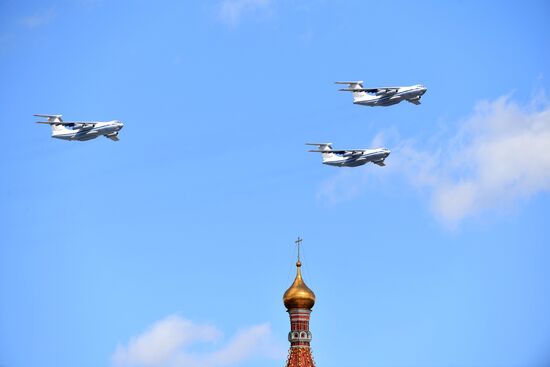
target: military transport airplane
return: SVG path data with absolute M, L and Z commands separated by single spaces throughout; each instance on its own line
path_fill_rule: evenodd
M 34 116 L 47 118 L 49 121 L 37 121 L 37 123 L 50 124 L 52 131 L 52 138 L 67 140 L 74 140 L 83 141 L 90 140 L 102 135 L 114 141 L 119 141 L 118 134 L 123 127 L 123 123 L 117 120 L 113 120 L 108 122 L 101 122 L 67 121 L 63 121 L 61 117 L 63 115 L 47 115 L 35 114 Z
M 332 143 L 306 143 L 306 145 L 311 145 L 316 146 L 320 149 L 313 150 L 309 150 L 309 152 L 322 152 L 323 164 L 341 167 L 355 167 L 363 165 L 369 162 L 371 162 L 380 166 L 385 166 L 384 161 L 390 154 L 390 150 L 386 148 L 370 149 L 358 149 L 336 150 L 332 149 Z
M 353 103 L 356 104 L 368 106 L 388 106 L 396 104 L 404 100 L 417 105 L 420 105 L 420 99 L 427 90 L 427 88 L 420 84 L 409 86 L 386 87 L 374 88 L 364 88 L 362 82 L 363 81 L 339 81 L 335 84 L 347 84 L 348 88 L 338 89 L 341 91 L 347 91 L 352 92 L 354 98 Z

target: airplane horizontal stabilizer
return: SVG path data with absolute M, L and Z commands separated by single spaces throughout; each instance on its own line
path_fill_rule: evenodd
M 336 81 L 335 84 L 361 84 L 364 82 L 362 81 Z
M 39 114 L 35 114 L 33 115 L 37 117 L 54 118 L 59 118 L 63 116 L 61 115 L 55 115 Z

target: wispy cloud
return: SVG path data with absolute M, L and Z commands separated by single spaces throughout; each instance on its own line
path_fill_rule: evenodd
M 284 350 L 279 343 L 274 342 L 271 333 L 271 327 L 267 324 L 262 324 L 249 327 L 242 330 L 221 346 L 209 352 L 197 352 L 192 350 L 192 345 L 200 343 L 208 343 L 217 345 L 222 338 L 222 333 L 216 328 L 210 325 L 199 325 L 176 315 L 172 315 L 154 323 L 150 328 L 141 334 L 132 338 L 126 345 L 119 345 L 112 356 L 112 361 L 115 366 L 128 367 L 136 366 L 163 367 L 217 367 L 232 366 L 247 360 L 258 358 L 280 359 L 284 357 Z
M 319 197 L 333 201 L 346 200 L 361 193 L 373 179 L 380 179 L 384 176 L 399 174 L 414 186 L 429 189 L 433 212 L 437 218 L 450 227 L 456 226 L 465 218 L 477 215 L 487 210 L 498 210 L 509 207 L 520 200 L 550 189 L 550 107 L 546 102 L 541 106 L 541 98 L 537 97 L 527 106 L 521 106 L 505 96 L 493 101 L 484 101 L 477 104 L 472 115 L 458 124 L 457 133 L 449 137 L 434 139 L 434 144 L 420 148 L 418 143 L 412 140 L 404 141 L 394 136 L 395 143 L 393 151 L 387 162 L 388 166 L 383 171 L 372 167 L 353 173 L 340 173 L 323 183 L 319 192 Z M 387 134 L 379 136 L 378 140 L 388 138 Z M 373 145 L 384 145 L 379 141 Z
M 256 17 L 263 12 L 269 11 L 273 3 L 273 0 L 223 0 L 219 5 L 219 15 L 222 21 L 229 25 L 234 26 L 238 24 L 244 16 L 252 16 Z
M 24 26 L 31 29 L 46 25 L 48 24 L 55 18 L 56 14 L 53 9 L 49 9 L 40 13 L 38 13 L 20 18 L 20 23 Z

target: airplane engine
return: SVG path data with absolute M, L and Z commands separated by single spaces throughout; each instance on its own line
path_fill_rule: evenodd
M 387 91 L 384 89 L 382 90 L 378 90 L 376 93 L 377 96 L 386 94 Z

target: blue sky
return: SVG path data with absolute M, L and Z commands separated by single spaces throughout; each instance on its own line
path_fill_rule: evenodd
M 543 367 L 550 363 L 550 232 L 547 225 L 550 214 L 550 106 L 548 100 L 550 65 L 550 7 L 547 2 L 413 2 L 230 0 L 178 2 L 76 0 L 72 1 L 0 1 L 0 120 L 4 133 L 0 137 L 0 367 L 38 366 L 167 366 L 171 367 L 282 366 L 286 358 L 288 321 L 281 297 L 294 278 L 295 237 L 303 236 L 304 279 L 317 296 L 311 323 L 314 356 L 319 366 Z M 405 102 L 385 109 L 355 106 L 332 82 L 358 79 L 370 86 L 424 84 L 429 88 L 419 107 Z M 84 143 L 52 140 L 47 126 L 34 124 L 34 113 L 62 114 L 66 120 L 121 120 L 126 124 L 117 143 L 101 138 Z M 332 141 L 337 148 L 387 147 L 392 150 L 384 168 L 370 165 L 354 169 L 327 167 L 302 144 L 308 141 Z

